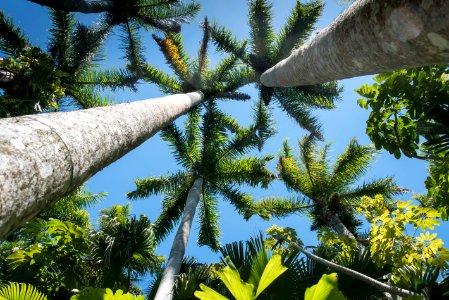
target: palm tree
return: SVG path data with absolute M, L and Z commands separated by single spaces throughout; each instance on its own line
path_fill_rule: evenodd
M 308 85 L 318 84 L 323 82 L 365 75 L 390 72 L 399 69 L 409 68 L 434 64 L 445 64 L 449 62 L 447 47 L 442 47 L 440 42 L 449 40 L 449 22 L 446 17 L 449 7 L 449 2 L 442 0 L 437 0 L 427 4 L 420 3 L 411 8 L 408 1 L 398 2 L 394 0 L 387 0 L 383 2 L 383 8 L 379 10 L 377 1 L 369 0 L 361 0 L 354 3 L 331 24 L 319 33 L 309 42 L 295 51 L 287 58 L 265 72 L 261 77 L 262 85 L 274 87 Z M 421 16 L 426 16 L 424 21 Z M 402 20 L 407 20 L 405 25 Z
M 108 87 L 113 89 L 126 87 L 133 88 L 133 84 L 137 81 L 136 76 L 125 70 L 93 71 L 93 59 L 98 56 L 103 41 L 112 28 L 106 22 L 99 23 L 89 28 L 75 22 L 73 14 L 69 14 L 61 11 L 51 10 L 52 28 L 47 52 L 30 44 L 22 31 L 13 25 L 12 20 L 6 17 L 0 11 L 0 51 L 8 56 L 0 60 L 0 67 L 4 73 L 10 73 L 9 79 L 5 79 L 0 82 L 0 89 L 4 91 L 0 98 L 0 117 L 7 117 L 33 113 L 45 110 L 59 110 L 65 106 L 86 108 L 103 105 L 108 103 L 97 91 L 98 87 L 103 88 Z
M 153 272 L 160 267 L 160 260 L 157 256 L 153 254 L 156 246 L 155 239 L 150 221 L 143 215 L 138 218 L 129 215 L 129 205 L 124 207 L 120 206 L 114 206 L 110 209 L 102 210 L 99 222 L 100 226 L 99 231 L 91 233 L 91 254 L 93 261 L 102 269 L 102 286 L 118 288 L 128 291 L 132 288 L 132 280 L 149 272 Z
M 198 13 L 200 7 L 199 3 L 191 2 L 185 5 L 178 0 L 103 0 L 99 1 L 73 0 L 66 1 L 52 0 L 28 0 L 35 3 L 66 12 L 77 12 L 86 14 L 95 13 L 103 13 L 105 18 L 113 25 L 122 25 L 125 30 L 133 25 L 137 25 L 147 29 L 154 28 L 165 31 L 175 32 L 179 32 L 180 28 L 180 23 L 187 22 Z
M 162 137 L 171 144 L 175 158 L 184 169 L 168 176 L 140 179 L 136 181 L 136 190 L 127 194 L 129 198 L 134 199 L 147 197 L 153 194 L 166 194 L 162 211 L 155 224 L 155 235 L 159 242 L 170 232 L 182 215 L 182 219 L 171 250 L 166 269 L 155 299 L 171 299 L 175 278 L 178 274 L 195 212 L 199 203 L 200 221 L 199 244 L 208 246 L 215 250 L 219 250 L 219 235 L 217 206 L 218 200 L 216 196 L 220 195 L 234 206 L 240 214 L 247 218 L 256 213 L 251 196 L 238 190 L 236 185 L 245 184 L 255 186 L 260 184 L 265 188 L 273 178 L 272 173 L 265 168 L 265 164 L 272 156 L 266 156 L 261 158 L 242 156 L 249 150 L 262 144 L 265 139 L 272 135 L 272 131 L 269 127 L 270 122 L 268 113 L 263 106 L 259 104 L 254 124 L 247 128 L 240 127 L 236 121 L 218 110 L 215 101 L 210 100 L 205 103 L 205 111 L 202 119 L 198 108 L 189 114 L 183 133 L 175 124 L 168 125 L 162 132 Z
M 263 199 L 258 203 L 258 207 L 266 209 L 274 216 L 280 217 L 295 212 L 306 212 L 312 219 L 312 231 L 325 226 L 351 238 L 356 238 L 355 233 L 360 221 L 354 217 L 354 207 L 362 196 L 372 196 L 380 194 L 389 200 L 393 196 L 406 191 L 395 185 L 391 176 L 384 179 L 375 179 L 357 186 L 353 186 L 365 173 L 376 152 L 371 146 L 361 146 L 355 139 L 351 140 L 344 153 L 338 156 L 336 162 L 331 165 L 328 160 L 329 143 L 321 149 L 317 147 L 316 142 L 311 136 L 305 136 L 299 142 L 300 155 L 299 160 L 294 158 L 290 147 L 285 140 L 282 153 L 279 158 L 278 164 L 279 176 L 289 189 L 300 194 L 299 198 L 281 199 L 274 197 Z
M 276 100 L 280 107 L 301 126 L 318 138 L 322 139 L 321 129 L 318 120 L 310 114 L 310 108 L 323 108 L 328 109 L 334 107 L 333 103 L 338 97 L 340 90 L 335 82 L 287 89 L 269 88 L 260 84 L 260 76 L 269 68 L 290 54 L 293 49 L 303 44 L 312 33 L 314 29 L 314 25 L 322 11 L 323 5 L 321 1 L 313 1 L 307 4 L 303 4 L 298 0 L 287 22 L 278 35 L 275 34 L 272 25 L 272 4 L 267 0 L 250 0 L 249 8 L 250 37 L 248 41 L 240 42 L 225 28 L 217 24 L 211 25 L 211 36 L 218 49 L 231 53 L 248 66 L 252 72 L 248 72 L 248 80 L 256 83 L 260 93 L 260 98 L 268 105 L 272 100 Z

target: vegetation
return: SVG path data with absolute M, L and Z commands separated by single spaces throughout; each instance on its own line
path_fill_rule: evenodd
M 438 226 L 449 217 L 449 69 L 444 64 L 377 75 L 371 85 L 365 84 L 356 90 L 361 97 L 358 105 L 370 111 L 366 131 L 374 146 L 363 146 L 353 138 L 342 153 L 332 161 L 329 142 L 320 147 L 317 140 L 324 140 L 322 128 L 312 109 L 333 109 L 342 89 L 336 82 L 289 88 L 270 88 L 260 83 L 262 73 L 289 55 L 292 50 L 304 44 L 311 35 L 324 6 L 321 0 L 297 1 L 286 22 L 277 35 L 274 30 L 272 2 L 265 0 L 248 0 L 249 37 L 241 42 L 226 28 L 205 18 L 201 25 L 203 34 L 196 57 L 188 56 L 180 25 L 190 21 L 200 10 L 197 2 L 143 0 L 67 1 L 29 0 L 49 8 L 51 25 L 47 50 L 33 45 L 22 30 L 0 10 L 0 113 L 0 118 L 89 107 L 110 104 L 105 92 L 124 88 L 136 91 L 138 83 L 154 84 L 165 94 L 198 92 L 203 101 L 188 112 L 183 122 L 174 122 L 161 130 L 161 138 L 170 145 L 178 169 L 165 175 L 137 179 L 127 198 L 134 200 L 163 194 L 162 209 L 154 224 L 144 215 L 132 215 L 130 204 L 113 206 L 101 210 L 97 223 L 92 223 L 87 209 L 92 208 L 107 194 L 94 194 L 82 187 L 39 214 L 0 243 L 0 300 L 31 299 L 144 299 L 138 281 L 151 275 L 152 281 L 146 292 L 146 299 L 343 299 L 380 299 L 400 297 L 411 299 L 444 299 L 449 297 L 449 252 L 437 234 Z M 311 230 L 317 232 L 318 245 L 305 245 L 302 239 L 304 224 L 296 224 L 295 229 L 274 226 L 250 240 L 221 245 L 220 214 L 220 200 L 228 201 L 246 221 L 256 214 L 265 220 L 303 212 L 311 221 Z M 368 168 L 382 148 L 399 159 L 403 156 L 428 162 L 429 170 L 426 182 L 427 195 L 416 194 L 408 202 L 394 198 L 408 191 L 396 185 L 391 177 L 373 179 Z M 298 141 L 299 153 L 295 154 L 286 139 L 278 155 L 276 175 L 271 169 L 272 154 L 260 154 L 266 141 L 275 135 L 274 120 L 269 108 L 274 102 L 309 133 Z M 123 68 L 100 69 L 96 63 L 107 38 L 115 27 L 122 31 Z M 220 254 L 220 263 L 205 264 L 184 255 L 196 211 L 199 230 L 197 242 Z M 254 116 L 240 121 L 222 110 L 221 101 L 251 99 L 250 84 L 257 88 L 258 98 L 253 105 Z M 157 31 L 152 37 L 169 67 L 164 69 L 147 60 L 141 35 L 144 30 Z M 275 179 L 294 195 L 290 197 L 276 195 L 256 200 L 244 187 L 268 189 Z M 168 259 L 155 254 L 158 245 L 179 225 Z M 99 21 L 89 26 L 80 23 L 76 13 L 101 15 Z M 209 53 L 212 46 L 228 55 L 211 67 Z

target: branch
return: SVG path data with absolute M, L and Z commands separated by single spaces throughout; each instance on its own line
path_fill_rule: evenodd
M 111 0 L 100 0 L 96 1 L 78 0 L 29 0 L 29 1 L 58 10 L 62 10 L 66 12 L 70 12 L 91 13 L 98 13 L 110 11 L 114 7 L 114 2 Z
M 302 253 L 309 258 L 331 269 L 361 281 L 370 285 L 378 289 L 383 292 L 386 292 L 403 297 L 419 296 L 420 294 L 415 293 L 410 291 L 386 284 L 359 272 L 353 270 L 340 265 L 334 263 L 318 256 L 309 252 L 295 243 L 291 242 L 294 248 Z

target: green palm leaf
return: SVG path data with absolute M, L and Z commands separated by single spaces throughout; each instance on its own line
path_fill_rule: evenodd
M 16 56 L 22 51 L 26 48 L 29 47 L 29 43 L 26 39 L 23 32 L 21 31 L 19 27 L 15 27 L 11 19 L 5 16 L 1 10 L 0 12 L 0 51 L 10 56 Z
M 10 282 L 10 283 L 4 286 L 0 290 L 0 299 L 5 300 L 45 300 L 48 298 L 34 287 L 32 285 L 21 283 Z

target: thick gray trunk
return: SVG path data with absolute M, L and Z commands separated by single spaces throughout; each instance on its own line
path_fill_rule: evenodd
M 176 279 L 179 274 L 182 262 L 190 233 L 191 228 L 197 206 L 202 197 L 202 192 L 203 178 L 197 178 L 189 192 L 186 200 L 186 204 L 181 222 L 172 245 L 170 255 L 154 300 L 171 300 L 173 297 L 173 290 Z
M 318 256 L 309 252 L 295 243 L 294 242 L 294 247 L 306 256 L 311 259 L 331 269 L 361 281 L 370 285 L 374 287 L 383 292 L 386 292 L 403 297 L 409 297 L 417 294 L 410 291 L 386 284 L 363 274 L 353 270 L 334 263 Z
M 114 4 L 112 0 L 95 0 L 91 1 L 85 0 L 29 0 L 29 1 L 52 8 L 69 12 L 92 13 L 99 13 L 108 11 L 112 9 Z
M 56 200 L 70 192 L 100 170 L 138 146 L 169 123 L 203 100 L 203 95 L 200 91 L 148 100 L 76 111 L 24 116 L 0 120 L 0 239 L 5 237 L 15 229 L 49 206 Z
M 319 33 L 304 46 L 294 51 L 290 56 L 262 74 L 261 79 L 262 84 L 268 86 L 287 86 L 310 85 L 357 76 L 387 72 L 399 69 L 449 62 L 449 1 L 445 0 L 358 0 L 335 20 L 332 24 Z

